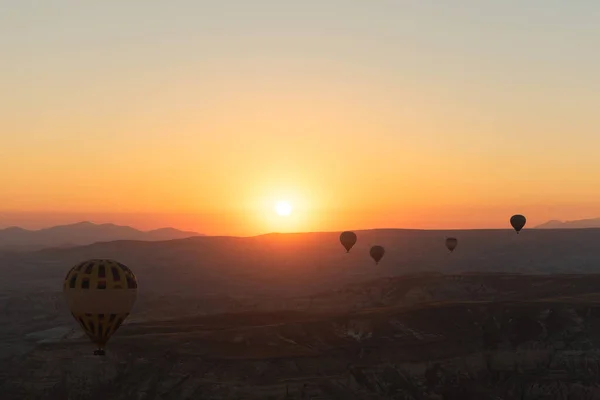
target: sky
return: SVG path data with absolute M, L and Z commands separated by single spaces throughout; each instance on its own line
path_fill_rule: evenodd
M 507 228 L 510 214 L 525 213 L 531 226 L 553 219 L 565 220 L 600 217 L 600 118 L 596 110 L 600 100 L 600 2 L 589 0 L 456 0 L 449 2 L 426 0 L 335 0 L 103 1 L 0 1 L 0 227 L 15 225 L 34 228 L 86 220 L 132 225 L 143 230 L 167 226 L 220 235 L 251 235 L 269 232 L 332 230 L 393 227 L 434 229 Z M 273 211 L 275 202 L 284 200 L 293 206 L 292 214 L 281 217 Z

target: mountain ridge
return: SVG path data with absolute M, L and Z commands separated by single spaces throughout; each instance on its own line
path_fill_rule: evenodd
M 600 218 L 588 218 L 590 219 L 570 220 L 565 221 L 555 220 L 550 220 L 542 224 L 535 226 L 534 229 L 581 229 L 600 228 Z
M 15 226 L 0 229 L 0 250 L 36 251 L 44 248 L 84 246 L 98 242 L 105 242 L 125 240 L 156 241 L 178 239 L 203 235 L 197 232 L 179 230 L 172 227 L 168 227 L 145 231 L 139 230 L 129 226 L 118 225 L 111 223 L 98 224 L 87 221 L 83 221 L 72 224 L 60 225 L 34 230 L 30 230 Z

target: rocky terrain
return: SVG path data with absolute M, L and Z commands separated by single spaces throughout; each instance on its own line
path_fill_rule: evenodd
M 3 337 L 13 350 L 5 350 L 0 368 L 0 389 L 5 399 L 421 399 L 504 399 L 600 399 L 600 309 L 600 275 L 532 275 L 476 273 L 453 275 L 426 273 L 372 280 L 309 296 L 297 297 L 266 297 L 245 308 L 232 300 L 205 299 L 216 308 L 197 306 L 203 299 L 171 298 L 171 303 L 142 297 L 131 320 L 114 335 L 104 358 L 92 356 L 93 347 L 82 337 L 57 298 L 48 297 L 28 324 L 24 321 L 34 301 L 3 299 L 4 314 L 12 310 L 15 303 L 21 304 L 22 324 Z M 12 314 L 2 323 L 19 318 Z
M 28 252 L 0 252 L 0 388 L 3 399 L 484 399 L 600 399 L 596 386 L 600 356 L 598 308 L 600 229 L 579 230 L 526 230 L 519 235 L 507 230 L 471 231 L 431 231 L 385 230 L 358 231 L 359 241 L 348 255 L 338 242 L 338 233 L 276 234 L 253 237 L 200 237 L 159 242 L 121 241 Z M 110 342 L 106 358 L 98 358 L 66 308 L 61 291 L 62 280 L 71 267 L 82 260 L 100 257 L 112 258 L 127 264 L 138 276 L 139 296 L 132 314 Z M 387 254 L 377 267 L 367 254 L 371 244 L 385 245 Z M 460 239 L 456 252 L 449 255 L 442 242 L 448 234 Z

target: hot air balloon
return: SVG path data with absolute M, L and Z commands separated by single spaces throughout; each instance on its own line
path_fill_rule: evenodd
M 357 235 L 353 232 L 349 231 L 345 231 L 340 234 L 340 238 L 339 238 L 341 243 L 344 247 L 346 250 L 348 254 L 350 250 L 353 246 L 354 246 L 357 241 Z
M 73 316 L 77 321 L 91 340 L 99 348 L 93 353 L 97 355 L 105 355 L 104 349 L 105 345 L 129 314 L 135 302 L 137 294 L 137 280 L 132 271 L 126 266 L 116 261 L 107 259 L 92 259 L 78 264 L 69 271 L 64 281 L 63 289 L 68 306 Z
M 375 260 L 376 264 L 377 265 L 384 255 L 385 254 L 385 250 L 382 246 L 376 245 L 370 248 L 370 256 Z
M 516 214 L 518 215 L 513 215 L 510 219 L 510 223 L 517 233 L 518 234 L 526 224 L 526 217 L 522 215 Z
M 452 253 L 457 246 L 458 241 L 457 240 L 457 239 L 453 237 L 449 237 L 448 239 L 447 237 L 445 243 L 447 248 L 449 249 L 450 253 Z

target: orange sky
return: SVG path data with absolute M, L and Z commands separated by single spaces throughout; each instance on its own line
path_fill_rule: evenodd
M 523 213 L 529 217 L 528 227 L 550 220 L 600 217 L 600 125 L 596 106 L 600 101 L 600 59 L 593 40 L 600 32 L 595 18 L 600 6 L 592 4 L 562 10 L 524 7 L 519 15 L 508 5 L 441 4 L 429 7 L 420 2 L 377 5 L 373 2 L 344 2 L 344 6 L 314 1 L 288 3 L 260 0 L 248 8 L 240 1 L 229 6 L 109 5 L 73 3 L 70 15 L 48 5 L 13 4 L 0 17 L 0 47 L 6 49 L 0 68 L 0 146 L 0 226 L 16 225 L 34 228 L 83 220 L 128 224 L 145 229 L 169 226 L 212 234 L 255 234 L 274 231 L 359 229 L 377 227 L 449 228 L 507 227 L 510 214 Z M 276 200 L 289 200 L 295 209 L 290 217 L 277 217 L 272 210 Z
M 113 223 L 133 226 L 143 230 L 147 230 L 170 226 L 212 235 L 254 235 L 267 232 L 316 231 L 339 231 L 347 229 L 360 229 L 404 227 L 422 229 L 458 229 L 501 228 L 510 229 L 508 219 L 514 212 L 512 208 L 504 206 L 460 207 L 451 208 L 441 206 L 427 208 L 407 209 L 406 213 L 392 209 L 381 212 L 371 211 L 306 213 L 299 217 L 280 217 L 270 210 L 262 213 L 243 212 L 233 213 L 176 214 L 138 213 L 110 213 L 88 212 L 77 213 L 55 212 L 0 212 L 0 227 L 19 226 L 30 229 L 37 229 L 62 224 L 74 223 L 86 220 L 98 223 Z M 531 227 L 547 221 L 557 215 L 575 215 L 575 219 L 584 218 L 596 215 L 597 204 L 562 205 L 550 206 L 540 204 L 521 207 L 519 211 L 529 216 L 527 226 Z M 580 214 L 572 214 L 575 207 Z

